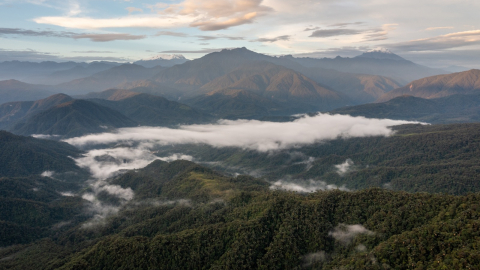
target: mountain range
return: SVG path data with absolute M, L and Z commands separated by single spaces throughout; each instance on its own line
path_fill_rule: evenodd
M 44 98 L 49 96 L 55 93 L 49 86 L 43 85 L 34 85 L 26 83 L 11 79 L 11 80 L 0 81 L 0 104 L 8 102 L 21 101 L 32 101 Z
M 472 69 L 472 70 L 444 75 L 439 75 L 420 79 L 412 82 L 402 87 L 385 94 L 378 99 L 377 102 L 383 102 L 398 96 L 407 95 L 430 99 L 444 97 L 456 94 L 478 94 L 480 91 L 480 70 L 476 69 Z
M 382 118 L 418 121 L 435 124 L 461 123 L 476 122 L 480 122 L 480 93 L 469 95 L 456 94 L 440 98 L 428 99 L 406 95 L 397 97 L 382 103 L 373 103 L 346 107 L 329 111 L 333 114 L 345 114 L 355 116 L 363 116 L 369 118 Z
M 477 89 L 479 71 L 475 70 L 423 78 L 412 82 L 402 87 L 402 83 L 409 78 L 441 73 L 445 71 L 423 67 L 385 50 L 373 50 L 353 58 L 318 59 L 287 56 L 275 57 L 253 52 L 245 48 L 237 48 L 208 54 L 203 57 L 189 61 L 180 56 L 158 56 L 146 61 L 166 61 L 181 60 L 185 62 L 164 67 L 158 66 L 150 68 L 135 64 L 118 65 L 82 78 L 52 86 L 28 84 L 17 81 L 0 81 L 0 90 L 3 94 L 1 102 L 42 99 L 56 93 L 65 93 L 80 98 L 96 98 L 105 99 L 105 95 L 116 101 L 141 93 L 159 96 L 190 105 L 195 111 L 231 119 L 245 118 L 254 118 L 320 111 L 326 111 L 343 107 L 359 105 L 375 101 L 380 102 L 405 94 L 424 98 L 433 98 L 456 94 L 474 93 Z M 56 71 L 58 78 L 86 74 L 96 69 L 100 70 L 116 64 L 107 62 L 96 62 L 88 65 L 56 64 L 49 63 L 53 70 L 62 67 L 67 69 Z M 106 92 L 99 93 L 107 89 L 116 93 L 116 97 Z M 86 73 L 81 73 L 86 69 L 90 70 Z M 160 122 L 165 124 L 165 117 Z M 20 61 L 17 65 L 24 66 Z
M 312 58 L 290 58 L 300 64 L 307 67 L 318 67 L 328 69 L 332 69 L 343 72 L 358 74 L 367 74 L 385 76 L 393 79 L 402 84 L 406 84 L 411 81 L 425 77 L 435 75 L 448 73 L 450 72 L 439 69 L 435 69 L 420 65 L 405 59 L 388 51 L 382 50 L 374 50 L 352 58 L 344 58 L 339 56 L 335 58 L 324 58 L 320 59 Z
M 153 76 L 163 69 L 162 67 L 146 68 L 142 66 L 134 64 L 123 64 L 85 78 L 78 79 L 55 86 L 56 91 L 63 92 L 70 94 L 86 94 L 92 92 L 97 92 L 112 88 L 122 83 L 130 82 L 134 81 L 147 79 Z
M 88 100 L 101 105 L 113 109 L 120 112 L 140 125 L 149 126 L 175 126 L 181 124 L 191 124 L 208 122 L 213 120 L 213 117 L 206 113 L 196 110 L 189 106 L 174 101 L 170 101 L 162 97 L 149 95 L 150 94 L 136 93 L 136 94 L 122 98 L 117 98 L 113 101 L 111 97 L 107 99 L 96 99 Z
M 24 177 L 32 175 L 39 175 L 46 171 L 50 171 L 58 173 L 64 173 L 71 172 L 71 179 L 76 178 L 74 175 L 83 172 L 70 157 L 79 157 L 82 153 L 80 150 L 66 143 L 20 136 L 4 131 L 0 131 L 0 179 L 3 177 Z
M 24 120 L 17 123 L 10 129 L 14 134 L 27 135 L 38 134 L 65 137 L 71 137 L 80 136 L 91 133 L 99 133 L 122 127 L 132 127 L 138 125 L 133 121 L 119 112 L 106 107 L 97 105 L 96 103 L 84 100 L 73 100 L 51 107 L 46 110 L 33 115 Z
M 148 68 L 152 68 L 156 66 L 169 67 L 180 64 L 182 64 L 188 61 L 190 61 L 183 56 L 184 55 L 173 54 L 175 55 L 161 54 L 150 58 L 144 59 L 134 62 L 134 64 L 140 65 L 145 67 Z
M 48 109 L 51 107 L 73 100 L 73 98 L 63 94 L 56 94 L 44 99 L 38 100 L 37 101 L 11 102 L 0 105 L 0 127 L 6 128 L 13 124 L 26 118 L 27 117 Z
M 0 80 L 14 79 L 33 84 L 42 84 L 53 85 L 69 81 L 75 79 L 88 76 L 108 69 L 119 65 L 121 63 L 101 61 L 97 61 L 89 63 L 81 62 L 55 62 L 51 61 L 39 62 L 8 61 L 4 62 L 0 62 Z
M 153 126 L 175 126 L 181 124 L 190 124 L 211 122 L 215 119 L 210 114 L 194 109 L 190 106 L 166 99 L 162 97 L 122 90 L 113 89 L 98 93 L 92 93 L 83 97 L 89 99 L 76 99 L 64 94 L 57 94 L 38 101 L 13 102 L 0 105 L 0 128 L 22 135 L 48 135 L 60 138 L 64 138 L 104 132 L 123 127 L 131 127 L 140 125 Z
M 226 89 L 231 89 L 249 91 L 264 98 L 283 105 L 283 107 L 291 109 L 291 113 L 302 112 L 306 110 L 327 110 L 352 103 L 345 95 L 320 85 L 302 74 L 278 65 L 267 62 L 256 62 L 241 67 L 202 86 L 198 93 L 206 93 L 205 96 L 210 98 L 213 94 L 232 93 L 223 91 Z
M 28 64 L 17 62 L 0 65 L 25 67 L 25 78 L 38 81 L 49 77 L 54 85 L 30 84 L 14 80 L 0 82 L 0 116 L 0 157 L 0 269 L 379 269 L 480 269 L 480 217 L 480 69 L 442 75 L 443 71 L 420 66 L 386 50 L 372 50 L 354 58 L 319 59 L 268 56 L 240 48 L 218 52 L 190 61 L 180 56 L 160 56 L 130 64 L 106 63 L 38 63 L 28 68 Z M 169 126 L 208 123 L 221 119 L 249 119 L 287 121 L 311 116 L 322 113 L 428 122 L 386 127 L 371 119 L 364 128 L 359 118 L 337 116 L 334 123 L 298 121 L 289 126 L 305 128 L 305 143 L 283 143 L 296 135 L 274 123 L 255 121 L 220 121 L 220 126 L 195 126 L 178 134 L 179 143 L 151 143 L 146 135 L 139 144 L 124 135 L 120 143 L 88 147 L 88 152 L 58 140 L 95 133 L 116 132 L 117 128 L 144 126 Z M 261 133 L 278 132 L 282 139 L 273 142 L 276 150 L 262 151 L 247 147 L 220 147 L 246 130 L 230 126 L 252 127 L 261 145 L 269 144 Z M 324 140 L 308 140 L 311 124 L 328 133 L 343 121 L 351 121 L 350 130 Z M 182 137 L 191 132 L 201 133 L 195 143 L 184 144 Z M 377 136 L 365 136 L 364 131 L 385 128 L 387 132 Z M 205 143 L 209 130 L 214 131 L 215 144 Z M 224 138 L 218 128 L 223 124 L 229 128 Z M 268 130 L 256 129 L 265 123 Z

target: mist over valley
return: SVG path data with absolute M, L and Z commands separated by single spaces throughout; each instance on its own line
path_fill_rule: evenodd
M 0 269 L 372 269 L 480 269 L 480 55 L 479 4 L 474 1 L 442 1 L 434 4 L 408 0 L 383 3 L 371 1 L 286 1 L 282 0 L 128 1 L 20 1 L 0 0 L 0 143 Z

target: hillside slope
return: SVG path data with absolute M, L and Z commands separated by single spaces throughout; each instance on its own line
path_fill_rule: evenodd
M 456 94 L 478 94 L 480 91 L 480 70 L 473 69 L 463 72 L 429 77 L 414 81 L 401 88 L 396 89 L 380 97 L 376 102 L 384 102 L 396 97 L 404 95 L 409 95 L 428 99 L 444 97 Z
M 63 94 L 56 94 L 41 100 L 33 101 L 13 102 L 7 103 L 0 105 L 0 127 L 6 128 L 18 121 L 32 115 L 50 108 L 51 107 L 73 100 L 73 98 Z
M 328 69 L 333 69 L 339 71 L 348 73 L 377 75 L 391 78 L 400 83 L 405 84 L 411 81 L 430 76 L 448 73 L 448 72 L 438 69 L 431 68 L 414 63 L 390 52 L 374 51 L 364 53 L 356 57 L 350 58 L 344 58 L 339 56 L 335 58 L 324 58 L 320 59 L 312 58 L 294 58 L 295 61 L 300 64 L 307 67 L 314 67 Z
M 475 269 L 479 267 L 477 246 L 480 225 L 476 208 L 480 201 L 479 195 L 453 196 L 421 193 L 413 194 L 377 189 L 350 192 L 335 190 L 302 194 L 270 190 L 267 183 L 249 176 L 228 177 L 190 162 L 178 161 L 169 163 L 156 161 L 143 169 L 129 172 L 108 182 L 134 190 L 136 197 L 131 203 L 96 227 L 90 228 L 80 225 L 29 245 L 9 247 L 0 250 L 0 267 L 11 269 L 151 269 L 237 269 L 239 265 L 247 269 L 277 268 L 286 269 L 381 269 L 420 267 L 452 269 L 456 267 Z
M 47 135 L 57 135 L 64 138 L 85 135 L 91 133 L 98 133 L 107 131 L 115 128 L 136 126 L 137 123 L 118 112 L 109 108 L 101 106 L 89 101 L 81 100 L 74 100 L 52 107 L 47 110 L 34 115 L 15 125 L 11 130 L 14 133 L 22 135 L 42 134 Z
M 43 85 L 38 85 L 25 83 L 15 80 L 6 80 L 4 81 L 0 81 L 0 104 L 17 101 L 32 101 L 45 98 L 53 94 L 54 92 L 50 87 Z
M 341 108 L 331 111 L 331 113 L 347 114 L 354 116 L 364 116 L 370 118 L 383 118 L 403 120 L 412 120 L 426 122 L 434 124 L 480 122 L 480 93 L 469 95 L 456 94 L 440 98 L 428 99 L 410 96 L 400 96 L 382 103 L 374 103 Z
M 212 81 L 201 88 L 201 92 L 206 92 L 210 95 L 225 89 L 238 89 L 247 90 L 281 104 L 285 107 L 298 108 L 305 108 L 305 104 L 313 110 L 324 110 L 349 104 L 351 101 L 344 95 L 324 87 L 315 82 L 304 75 L 287 68 L 267 62 L 255 62 L 250 64 L 243 66 L 227 74 Z
M 63 172 L 77 172 L 81 170 L 70 157 L 78 157 L 82 153 L 78 149 L 66 143 L 37 139 L 29 137 L 20 136 L 4 131 L 0 131 L 0 177 L 8 176 L 9 177 L 16 177 L 34 175 L 38 175 L 46 171 Z
M 216 91 L 200 96 L 185 100 L 186 103 L 194 107 L 205 111 L 223 119 L 242 119 L 261 118 L 265 116 L 280 114 L 286 110 L 285 107 L 267 98 L 261 96 L 250 91 L 241 89 L 225 89 Z
M 123 64 L 85 78 L 75 80 L 55 86 L 55 91 L 62 92 L 69 94 L 86 94 L 92 92 L 97 92 L 113 88 L 119 84 L 138 80 L 142 80 L 150 78 L 164 68 L 161 67 L 149 68 L 133 64 Z
M 136 94 L 115 101 L 109 100 L 91 100 L 91 101 L 101 105 L 115 110 L 122 113 L 129 118 L 142 125 L 153 126 L 169 126 L 183 124 L 190 124 L 207 122 L 213 119 L 211 116 L 206 113 L 196 110 L 186 105 L 174 101 L 170 101 L 162 97 L 145 94 Z

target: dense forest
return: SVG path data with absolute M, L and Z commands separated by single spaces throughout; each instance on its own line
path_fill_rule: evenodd
M 70 219 L 77 226 L 64 229 L 52 227 L 48 237 L 29 244 L 9 246 L 0 250 L 0 266 L 9 269 L 301 269 L 477 269 L 480 265 L 480 255 L 478 251 L 480 222 L 478 216 L 479 194 L 459 196 L 398 192 L 374 188 L 353 192 L 334 190 L 303 194 L 270 189 L 267 182 L 247 176 L 228 177 L 194 163 L 185 161 L 166 162 L 156 161 L 142 170 L 132 171 L 109 180 L 110 184 L 132 189 L 135 193 L 134 199 L 121 206 L 118 214 L 108 216 L 92 224 Z M 104 206 L 117 204 L 111 197 L 98 198 Z
M 285 150 L 265 153 L 235 148 L 217 148 L 201 145 L 166 146 L 158 149 L 158 155 L 167 156 L 173 153 L 184 153 L 195 157 L 197 162 L 232 175 L 236 173 L 247 174 L 273 181 L 277 179 L 289 179 L 293 180 L 308 179 L 320 180 L 353 190 L 374 187 L 379 187 L 414 192 L 444 193 L 459 195 L 480 191 L 479 177 L 480 173 L 480 124 L 423 125 L 406 125 L 393 127 L 396 133 L 388 137 L 343 138 Z M 352 162 L 345 173 L 339 173 L 338 166 L 347 162 L 348 159 Z
M 479 241 L 480 237 L 478 173 L 480 169 L 478 157 L 480 124 L 457 124 L 453 125 L 407 125 L 396 127 L 394 135 L 387 137 L 343 138 L 288 150 L 266 153 L 230 148 L 214 148 L 202 145 L 165 146 L 154 151 L 159 156 L 180 151 L 195 156 L 196 163 L 188 161 L 155 161 L 145 168 L 128 171 L 105 180 L 86 180 L 87 172 L 77 166 L 70 157 L 80 157 L 83 153 L 68 144 L 3 133 L 2 156 L 5 161 L 0 186 L 0 269 L 413 269 L 478 269 L 480 265 Z M 288 185 L 319 184 L 317 188 L 293 191 Z M 26 152 L 21 160 L 13 157 Z
M 38 139 L 30 137 L 18 136 L 8 132 L 0 130 L 0 177 L 6 176 L 11 177 L 16 177 L 34 175 L 39 175 L 46 171 L 52 171 L 58 173 L 85 174 L 75 163 L 71 157 L 79 157 L 82 152 L 76 148 L 66 143 L 47 140 Z

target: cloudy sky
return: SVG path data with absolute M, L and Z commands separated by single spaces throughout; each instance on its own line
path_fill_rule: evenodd
M 0 61 L 16 59 L 37 61 L 44 60 L 62 61 L 67 60 L 87 61 L 96 60 L 131 61 L 151 57 L 160 53 L 178 53 L 192 59 L 222 48 L 246 47 L 257 52 L 275 55 L 291 54 L 301 56 L 324 57 L 351 57 L 373 48 L 384 47 L 410 60 L 434 67 L 457 65 L 474 68 L 480 68 L 480 21 L 478 17 L 480 0 L 439 0 L 435 1 L 401 0 L 358 0 L 354 1 L 338 0 L 206 0 L 202 1 L 190 0 L 181 1 L 131 0 L 0 0 Z

